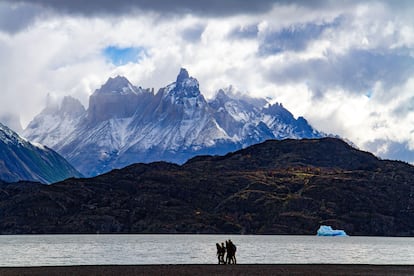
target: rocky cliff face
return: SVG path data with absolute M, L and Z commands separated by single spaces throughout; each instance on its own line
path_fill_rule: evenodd
M 31 122 L 23 134 L 32 141 L 46 144 L 61 154 L 85 175 L 92 176 L 138 162 L 168 161 L 181 164 L 193 156 L 204 154 L 224 154 L 271 138 L 313 138 L 325 135 L 313 129 L 303 118 L 295 119 L 291 113 L 280 105 L 271 106 L 264 100 L 237 95 L 230 89 L 219 91 L 215 99 L 208 103 L 202 94 L 198 81 L 189 75 L 185 69 L 181 69 L 177 77 L 176 81 L 159 90 L 155 95 L 151 90 L 134 87 L 125 77 L 111 78 L 91 96 L 88 110 L 82 110 L 76 100 L 68 100 L 59 107 L 48 107 Z
M 137 164 L 90 179 L 71 179 L 50 186 L 22 183 L 1 185 L 0 202 L 0 234 L 30 233 L 223 233 L 246 234 L 315 234 L 320 225 L 329 225 L 337 229 L 343 229 L 350 235 L 414 236 L 414 206 L 412 180 L 414 176 L 414 167 L 401 162 L 380 160 L 371 154 L 357 150 L 340 140 L 331 138 L 322 139 L 269 141 L 223 156 L 201 156 L 193 158 L 181 166 L 163 162 L 147 164 Z
M 91 96 L 89 101 L 88 118 L 90 123 L 95 124 L 111 119 L 127 118 L 133 116 L 139 103 L 140 98 L 140 94 L 145 93 L 143 90 L 134 86 L 124 77 L 118 76 L 114 78 L 111 78 L 99 89 Z
M 38 145 L 33 144 L 21 138 L 19 135 L 0 123 L 0 179 L 6 181 L 12 182 L 21 180 L 38 181 L 44 183 L 53 183 L 71 177 L 79 177 L 82 175 L 74 169 L 65 159 L 51 149 Z

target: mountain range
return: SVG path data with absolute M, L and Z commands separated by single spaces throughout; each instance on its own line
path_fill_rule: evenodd
M 31 143 L 24 139 L 7 127 L 0 123 L 0 179 L 4 181 L 13 182 L 21 180 L 37 181 L 47 184 L 59 181 L 71 177 L 81 177 L 82 175 L 77 171 L 62 157 L 54 151 L 48 148 L 38 144 Z
M 29 140 L 46 145 L 62 155 L 85 176 L 93 176 L 139 162 L 167 161 L 180 164 L 197 155 L 219 155 L 234 151 L 270 139 L 301 138 L 319 138 L 327 135 L 312 128 L 303 117 L 296 118 L 281 104 L 269 104 L 266 100 L 240 96 L 231 88 L 219 90 L 214 99 L 208 102 L 201 93 L 197 79 L 190 77 L 187 71 L 182 68 L 174 82 L 154 93 L 153 89 L 145 89 L 132 85 L 125 77 L 119 76 L 110 79 L 90 96 L 88 109 L 84 108 L 78 100 L 71 97 L 65 97 L 60 105 L 49 104 L 43 111 L 32 120 L 22 134 Z
M 92 178 L 70 179 L 51 185 L 42 185 L 34 183 L 0 183 L 0 234 L 43 233 L 222 233 L 245 234 L 315 234 L 320 225 L 329 225 L 337 229 L 344 229 L 349 235 L 414 236 L 414 190 L 412 184 L 414 177 L 414 167 L 404 162 L 381 160 L 370 153 L 361 151 L 336 138 L 270 140 L 221 156 L 197 156 L 180 165 L 163 162 L 136 164 Z

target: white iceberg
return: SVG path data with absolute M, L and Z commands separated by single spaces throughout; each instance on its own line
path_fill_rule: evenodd
M 317 236 L 348 236 L 344 230 L 338 230 L 332 229 L 332 227 L 331 226 L 321 225 L 317 232 Z

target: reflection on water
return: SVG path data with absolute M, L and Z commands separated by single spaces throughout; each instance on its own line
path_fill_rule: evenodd
M 414 238 L 362 237 L 333 237 L 299 236 L 206 235 L 21 235 L 19 236 L 0 236 L 0 266 L 32 266 L 55 265 L 118 264 L 212 264 L 217 262 L 215 243 L 231 239 L 237 246 L 237 257 L 238 263 L 250 264 L 257 263 L 346 263 L 369 264 L 414 264 Z

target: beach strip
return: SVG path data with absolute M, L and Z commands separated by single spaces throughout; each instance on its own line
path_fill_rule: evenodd
M 92 265 L 70 266 L 53 266 L 31 267 L 0 267 L 0 275 L 4 276 L 15 275 L 101 275 L 115 275 L 119 276 L 140 275 L 234 275 L 258 275 L 262 276 L 267 275 L 414 275 L 414 266 L 410 265 L 370 265 L 348 264 L 255 264 L 221 265 L 210 265 L 186 264 L 184 265 Z

